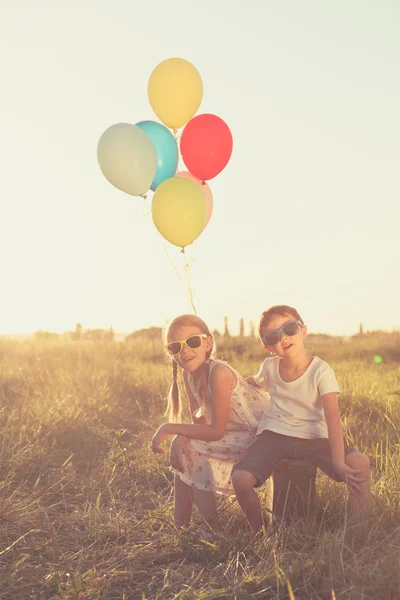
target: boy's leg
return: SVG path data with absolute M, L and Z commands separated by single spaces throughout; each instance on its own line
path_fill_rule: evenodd
M 348 504 L 353 514 L 361 521 L 369 515 L 372 507 L 370 485 L 370 461 L 367 457 L 353 448 L 345 445 L 345 463 L 351 468 L 360 471 L 358 477 L 363 480 L 360 482 L 358 491 L 354 486 L 347 486 L 350 494 Z M 328 439 L 315 439 L 311 440 L 304 440 L 300 442 L 299 454 L 308 459 L 323 471 L 331 478 L 337 481 L 344 481 L 337 474 L 334 469 L 332 461 L 330 448 Z
M 346 464 L 353 469 L 361 471 L 358 477 L 363 480 L 360 484 L 360 490 L 353 490 L 348 487 L 350 495 L 349 498 L 349 506 L 355 516 L 356 515 L 361 520 L 370 514 L 372 506 L 371 500 L 370 477 L 370 462 L 368 457 L 357 451 L 346 454 L 345 460 Z
M 262 514 L 260 501 L 254 487 L 262 485 L 271 475 L 275 466 L 283 456 L 288 455 L 296 443 L 296 439 L 269 431 L 263 431 L 257 438 L 244 457 L 235 466 L 232 473 L 232 483 L 239 503 L 249 523 L 254 534 L 262 528 Z
M 193 499 L 193 492 L 191 486 L 182 481 L 179 476 L 175 474 L 174 481 L 174 519 L 176 527 L 180 528 L 189 526 L 192 511 Z
M 262 528 L 262 516 L 260 500 L 254 488 L 254 486 L 258 483 L 258 479 L 248 471 L 242 470 L 237 470 L 232 473 L 232 483 L 234 487 L 237 499 L 242 510 L 245 515 L 254 534 Z

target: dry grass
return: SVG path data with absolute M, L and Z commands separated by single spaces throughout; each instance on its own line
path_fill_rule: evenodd
M 197 539 L 193 529 L 179 534 L 172 525 L 172 479 L 165 459 L 152 455 L 147 445 L 156 426 L 161 422 L 170 371 L 163 358 L 160 342 L 136 339 L 130 343 L 46 342 L 1 342 L 0 466 L 1 470 L 0 599 L 202 599 L 321 599 L 384 600 L 400 598 L 400 353 L 397 334 L 382 334 L 346 342 L 331 338 L 310 338 L 310 350 L 330 362 L 336 371 L 343 391 L 342 398 L 343 420 L 348 440 L 370 455 L 374 460 L 373 486 L 376 508 L 368 533 L 364 538 L 355 535 L 345 510 L 343 487 L 320 476 L 318 483 L 318 508 L 315 518 L 297 522 L 288 527 L 273 525 L 264 537 L 248 545 L 244 521 L 235 503 L 220 503 L 225 532 L 215 544 Z M 253 373 L 264 356 L 256 340 L 234 338 L 220 341 L 219 353 L 245 375 Z M 384 357 L 381 364 L 373 363 L 374 354 Z

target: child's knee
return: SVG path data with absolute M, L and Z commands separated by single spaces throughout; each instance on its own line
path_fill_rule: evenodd
M 362 471 L 369 474 L 370 468 L 370 462 L 369 458 L 361 453 L 357 452 L 353 452 L 348 454 L 346 458 L 346 462 L 351 468 Z
M 257 482 L 256 477 L 251 473 L 247 471 L 241 470 L 237 470 L 232 473 L 232 484 L 236 492 L 240 492 L 247 491 L 253 488 Z

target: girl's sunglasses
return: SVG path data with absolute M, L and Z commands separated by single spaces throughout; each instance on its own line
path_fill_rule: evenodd
M 195 349 L 200 347 L 202 342 L 202 338 L 206 338 L 209 336 L 206 334 L 197 334 L 188 337 L 184 340 L 170 342 L 170 343 L 166 344 L 166 349 L 169 354 L 173 356 L 178 355 L 182 350 L 184 344 L 191 349 Z
M 290 337 L 295 335 L 299 332 L 300 328 L 303 324 L 298 320 L 294 320 L 286 323 L 281 327 L 275 330 L 269 332 L 263 335 L 261 339 L 265 346 L 272 347 L 278 344 L 281 338 L 281 332 L 286 336 Z

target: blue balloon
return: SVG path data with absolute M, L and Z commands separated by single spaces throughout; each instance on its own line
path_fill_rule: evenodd
M 147 120 L 136 123 L 136 126 L 142 129 L 150 138 L 156 150 L 157 162 L 157 166 L 156 173 L 150 188 L 153 192 L 165 180 L 174 176 L 177 169 L 179 155 L 176 140 L 170 131 L 163 125 L 155 121 Z

